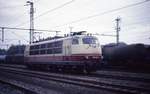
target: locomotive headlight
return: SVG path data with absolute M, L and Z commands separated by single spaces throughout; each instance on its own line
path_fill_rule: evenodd
M 92 56 L 93 59 L 98 59 L 100 57 L 96 56 Z
M 101 59 L 104 59 L 103 55 L 102 57 L 101 55 Z
M 89 59 L 89 56 L 85 56 L 86 59 Z

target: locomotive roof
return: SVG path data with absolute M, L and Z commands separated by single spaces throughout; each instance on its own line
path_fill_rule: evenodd
M 75 38 L 75 37 L 85 37 L 85 36 L 89 36 L 89 35 L 74 35 L 74 36 L 67 36 L 68 37 L 54 38 L 49 40 L 41 41 L 40 42 L 36 42 L 29 45 L 38 45 L 39 44 L 49 43 L 50 42 L 62 41 L 67 39 Z M 91 36 L 91 35 L 90 36 Z

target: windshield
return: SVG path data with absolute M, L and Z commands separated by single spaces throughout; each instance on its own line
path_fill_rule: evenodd
M 79 44 L 79 42 L 78 38 L 74 38 L 73 40 L 72 38 L 72 44 L 75 44 L 73 45 L 78 44 Z
M 96 38 L 92 37 L 85 37 L 82 39 L 84 45 L 85 44 L 96 44 L 98 40 Z

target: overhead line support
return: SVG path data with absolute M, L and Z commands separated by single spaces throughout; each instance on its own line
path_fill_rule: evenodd
M 30 5 L 30 44 L 33 43 L 34 39 L 34 8 L 33 4 L 34 6 L 33 2 L 29 1 L 27 1 L 27 5 Z
M 4 28 L 0 28 L 2 29 L 2 42 L 4 42 Z
M 119 34 L 120 28 L 119 24 L 120 22 L 120 18 L 117 18 L 116 21 L 116 43 L 118 46 L 119 42 Z

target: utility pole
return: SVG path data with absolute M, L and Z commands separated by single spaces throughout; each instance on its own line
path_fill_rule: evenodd
M 70 25 L 69 30 L 70 28 L 70 35 L 72 32 L 73 26 L 72 28 Z
M 21 45 L 21 40 L 18 41 L 19 45 Z
M 60 31 L 56 31 L 56 38 L 58 36 L 58 32 Z
M 30 44 L 33 43 L 34 39 L 34 8 L 33 4 L 34 6 L 33 2 L 29 1 L 27 1 L 27 5 L 30 5 Z
M 2 29 L 2 42 L 4 42 L 4 28 L 0 28 Z
M 120 18 L 115 19 L 116 21 L 116 43 L 118 46 L 119 42 L 119 37 L 120 25 L 119 27 L 120 22 Z

